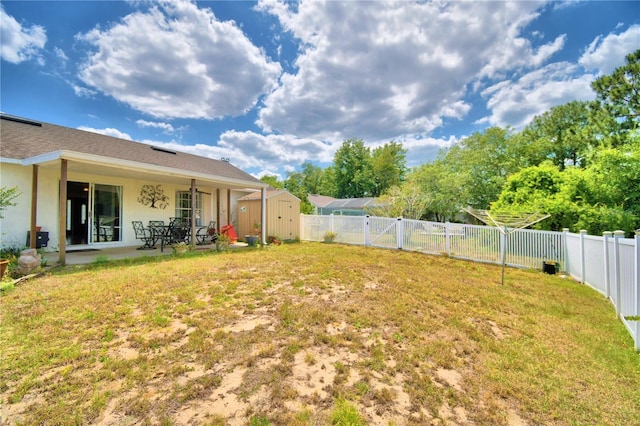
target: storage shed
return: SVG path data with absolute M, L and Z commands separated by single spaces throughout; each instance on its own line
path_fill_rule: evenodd
M 266 235 L 276 237 L 281 240 L 294 240 L 299 238 L 300 222 L 300 199 L 289 192 L 285 190 L 267 190 L 265 195 L 266 201 Z M 255 234 L 254 227 L 255 224 L 261 224 L 262 209 L 261 200 L 261 192 L 258 191 L 247 195 L 238 199 L 238 236 L 240 240 L 245 240 L 245 236 Z

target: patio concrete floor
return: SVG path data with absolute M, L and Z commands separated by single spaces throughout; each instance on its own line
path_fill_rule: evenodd
M 66 257 L 66 265 L 76 265 L 89 264 L 95 261 L 98 257 L 110 260 L 118 259 L 142 257 L 146 256 L 151 257 L 172 255 L 173 251 L 172 248 L 165 248 L 163 253 L 160 249 L 160 245 L 155 249 L 138 250 L 138 246 L 131 246 L 108 248 L 102 248 L 76 251 L 72 248 L 67 250 Z M 47 252 L 42 255 L 47 258 L 47 266 L 51 267 L 59 265 L 59 252 Z M 216 250 L 215 243 L 208 245 L 197 245 L 195 250 Z M 229 249 L 237 249 L 247 247 L 247 244 L 243 242 L 236 242 L 229 245 Z

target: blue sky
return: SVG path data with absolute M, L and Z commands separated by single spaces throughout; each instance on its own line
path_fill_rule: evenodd
M 589 83 L 625 63 L 624 56 L 640 47 L 640 1 L 571 1 L 561 2 L 523 1 L 447 2 L 317 1 L 283 2 L 274 0 L 256 1 L 1 1 L 0 15 L 1 43 L 0 110 L 5 113 L 158 145 L 214 158 L 229 158 L 232 163 L 256 176 L 275 174 L 282 178 L 306 161 L 325 167 L 345 138 L 359 138 L 372 148 L 393 140 L 403 143 L 409 167 L 433 160 L 439 149 L 493 125 L 521 129 L 536 115 L 565 102 L 595 98 Z

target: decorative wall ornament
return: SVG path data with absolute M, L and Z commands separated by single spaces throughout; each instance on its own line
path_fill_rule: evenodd
M 137 200 L 141 204 L 150 206 L 152 208 L 161 209 L 165 209 L 168 205 L 169 197 L 164 194 L 164 190 L 162 189 L 160 184 L 154 186 L 154 185 L 145 184 L 142 188 L 139 196 Z

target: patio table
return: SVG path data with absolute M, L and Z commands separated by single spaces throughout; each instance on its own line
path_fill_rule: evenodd
M 156 230 L 161 246 L 161 251 L 164 251 L 164 246 L 182 242 L 188 242 L 191 235 L 190 229 L 183 220 L 179 220 L 173 219 L 169 225 L 156 226 Z

